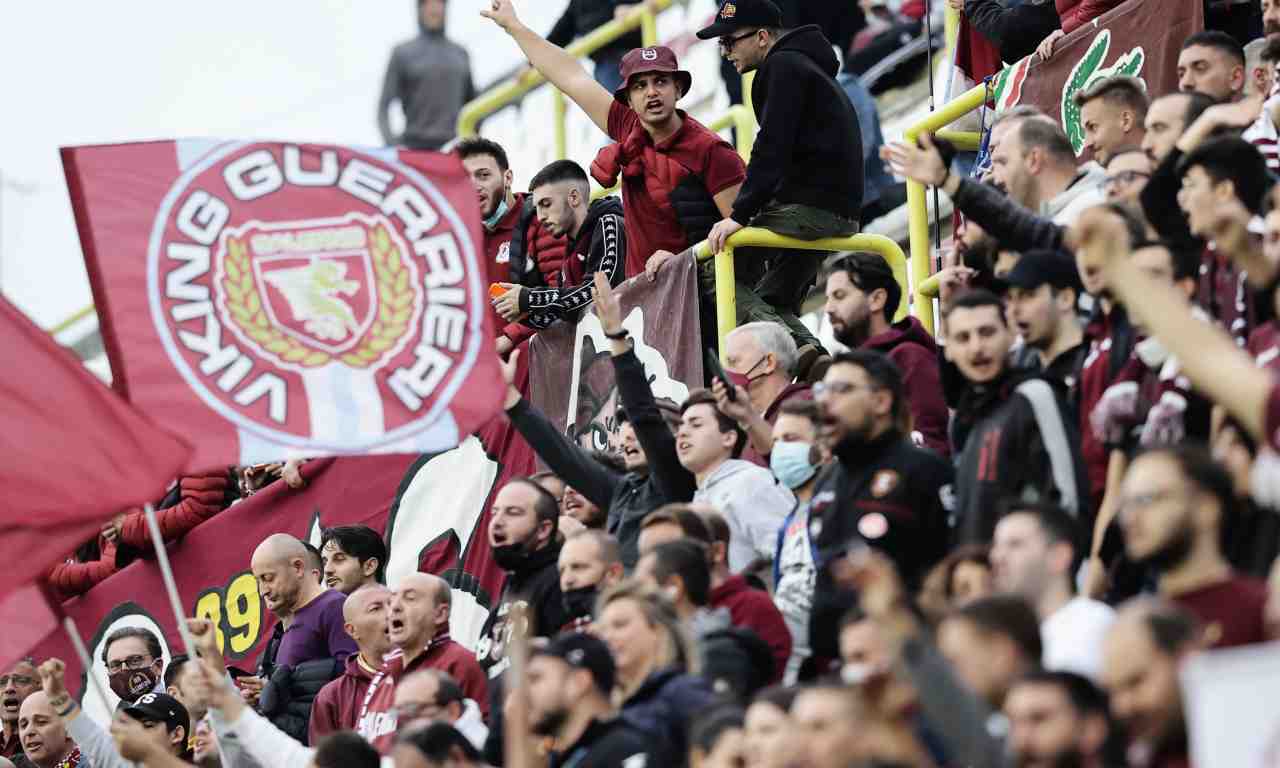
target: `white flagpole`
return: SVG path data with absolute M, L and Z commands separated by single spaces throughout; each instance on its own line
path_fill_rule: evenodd
M 187 618 L 183 610 L 182 605 L 154 508 L 149 502 L 143 507 L 163 580 L 175 618 L 184 649 L 190 659 L 197 659 L 193 642 L 189 633 L 186 622 Z
M 69 615 L 63 618 L 63 627 L 70 639 L 88 679 L 90 685 L 101 702 L 104 712 L 109 714 L 113 711 L 94 671 L 93 661 L 80 635 L 76 624 Z

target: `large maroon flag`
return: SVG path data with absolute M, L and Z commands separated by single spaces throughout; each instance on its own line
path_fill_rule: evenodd
M 137 503 L 161 497 L 191 452 L 183 441 L 148 421 L 85 370 L 81 364 L 8 302 L 0 298 L 0 360 L 6 361 L 0 374 L 0 484 L 6 496 L 0 524 L 0 597 L 31 581 L 94 534 L 112 514 Z
M 490 324 L 479 215 L 473 188 L 457 156 L 427 152 L 271 142 L 179 140 L 62 149 L 63 162 L 116 390 L 142 412 L 184 435 L 198 436 L 189 469 L 270 461 L 297 455 L 433 452 L 450 449 L 499 411 L 503 393 Z

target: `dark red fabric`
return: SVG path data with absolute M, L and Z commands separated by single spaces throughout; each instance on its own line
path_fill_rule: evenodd
M 0 756 L 11 759 L 23 753 L 20 737 L 15 723 L 13 724 L 14 730 L 12 734 L 7 734 L 0 730 Z
M 475 654 L 455 641 L 447 639 L 434 641 L 425 653 L 420 654 L 406 665 L 401 651 L 397 649 L 388 654 L 381 669 L 370 682 L 357 719 L 357 731 L 375 746 L 381 754 L 388 754 L 394 741 L 396 722 L 391 713 L 394 707 L 394 690 L 399 681 L 418 670 L 432 668 L 444 671 L 457 681 L 465 696 L 475 701 L 480 706 L 482 715 L 487 721 L 488 715 L 487 679 L 475 658 Z
M 949 414 L 943 394 L 937 348 L 932 337 L 915 317 L 909 317 L 894 324 L 886 331 L 867 340 L 861 348 L 878 351 L 888 356 L 902 371 L 904 390 L 912 418 L 912 431 L 922 437 L 925 446 L 945 457 L 950 454 L 948 430 Z
M 621 174 L 627 241 L 627 260 L 625 276 L 629 278 L 644 271 L 645 262 L 657 249 L 678 253 L 691 246 L 669 199 L 670 192 L 686 177 L 691 175 L 700 178 L 711 196 L 742 182 L 746 176 L 746 166 L 731 145 L 681 110 L 682 126 L 675 134 L 658 144 L 654 143 L 634 111 L 617 101 L 610 106 L 607 134 L 619 144 L 606 147 L 592 167 L 597 180 L 608 188 Z
M 1231 259 L 1219 253 L 1211 246 L 1206 246 L 1202 258 L 1200 278 L 1195 301 L 1202 308 L 1242 346 L 1246 343 L 1255 324 L 1253 294 L 1247 283 L 1245 273 L 1237 268 Z
M 343 675 L 325 685 L 315 697 L 312 707 L 309 729 L 309 743 L 314 745 L 325 736 L 338 730 L 353 730 L 356 726 L 364 699 L 374 675 L 359 664 L 358 654 L 349 656 L 346 661 L 346 668 Z
M 75 357 L 6 300 L 0 299 L 0 358 L 7 362 L 0 376 L 0 452 L 0 485 L 7 495 L 0 519 L 0 562 L 7 563 L 0 575 L 0 598 L 47 573 L 48 568 L 97 533 L 114 512 L 162 494 L 167 483 L 180 472 L 192 450 L 181 439 L 156 426 L 99 381 Z
M 534 215 L 528 221 L 525 237 L 525 256 L 532 259 L 546 284 L 553 287 L 561 285 L 561 273 L 568 245 L 567 238 L 554 236 Z M 528 197 L 528 193 L 516 193 L 514 205 L 492 231 L 485 230 L 485 250 L 489 282 L 512 282 L 508 249 L 518 220 Z M 532 336 L 536 330 L 517 322 L 508 323 L 490 307 L 494 328 L 502 329 L 500 334 L 511 340 L 514 346 Z
M 116 572 L 116 544 L 99 535 L 98 541 L 101 554 L 98 560 L 82 563 L 72 558 L 53 567 L 47 577 L 48 584 L 53 588 L 59 600 L 64 600 L 82 594 L 111 575 Z
M 725 608 L 729 611 L 732 625 L 754 631 L 771 649 L 774 662 L 774 675 L 771 682 L 780 682 L 792 650 L 792 639 L 783 617 L 768 593 L 750 587 L 742 575 L 734 575 L 710 592 L 709 601 L 713 608 Z
M 1273 320 L 1255 328 L 1248 338 L 1247 349 L 1254 358 L 1257 365 L 1274 370 L 1280 370 L 1280 324 Z
M 1095 435 L 1089 419 L 1106 390 L 1114 382 L 1108 371 L 1112 328 L 1111 315 L 1100 316 L 1086 328 L 1085 334 L 1090 346 L 1082 368 L 1077 389 L 1079 402 L 1081 453 L 1088 475 L 1092 508 L 1097 509 L 1105 492 L 1109 455 L 1106 447 Z
M 1267 584 L 1256 578 L 1234 575 L 1227 580 L 1172 597 L 1173 601 L 1197 616 L 1205 626 L 1205 637 L 1211 641 L 1213 648 L 1223 648 L 1263 642 L 1267 640 L 1264 623 L 1264 609 L 1267 599 Z
M 973 81 L 979 83 L 985 78 L 996 74 L 1003 68 L 998 49 L 977 30 L 962 13 L 960 18 L 956 48 L 956 66 Z
M 1055 0 L 1055 5 L 1061 21 L 1061 28 L 1065 33 L 1069 33 L 1121 4 L 1125 0 Z
M 225 508 L 230 476 L 227 470 L 214 473 L 184 477 L 179 480 L 180 498 L 178 503 L 165 509 L 157 510 L 156 515 L 163 538 L 167 542 L 180 538 L 196 526 Z M 136 548 L 147 550 L 151 549 L 151 540 L 145 515 L 142 510 L 133 510 L 126 514 L 121 524 L 120 541 Z

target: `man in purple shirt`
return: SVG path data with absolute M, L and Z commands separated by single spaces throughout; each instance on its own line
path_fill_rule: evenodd
M 288 534 L 273 534 L 260 544 L 251 558 L 251 568 L 266 606 L 279 620 L 260 665 L 261 677 L 256 683 L 241 684 L 248 699 L 253 700 L 253 688 L 261 688 L 257 707 L 280 728 L 305 744 L 312 700 L 317 692 L 344 669 L 346 658 L 357 652 L 356 643 L 344 630 L 343 604 L 346 595 L 322 586 L 313 567 L 310 554 L 303 542 Z

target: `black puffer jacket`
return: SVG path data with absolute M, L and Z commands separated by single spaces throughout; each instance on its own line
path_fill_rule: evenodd
M 323 687 L 342 674 L 345 665 L 334 659 L 318 659 L 300 664 L 295 667 L 277 666 L 264 687 L 259 702 L 260 712 L 280 729 L 303 744 L 309 744 L 309 727 L 312 705 L 316 696 Z
M 838 61 L 829 42 L 814 24 L 785 33 L 770 51 L 758 71 L 752 86 L 753 106 L 760 126 L 747 170 L 747 178 L 733 206 L 732 219 L 745 225 L 770 201 L 808 205 L 858 221 L 863 197 L 863 163 L 862 136 L 856 112 L 845 90 L 837 83 Z

